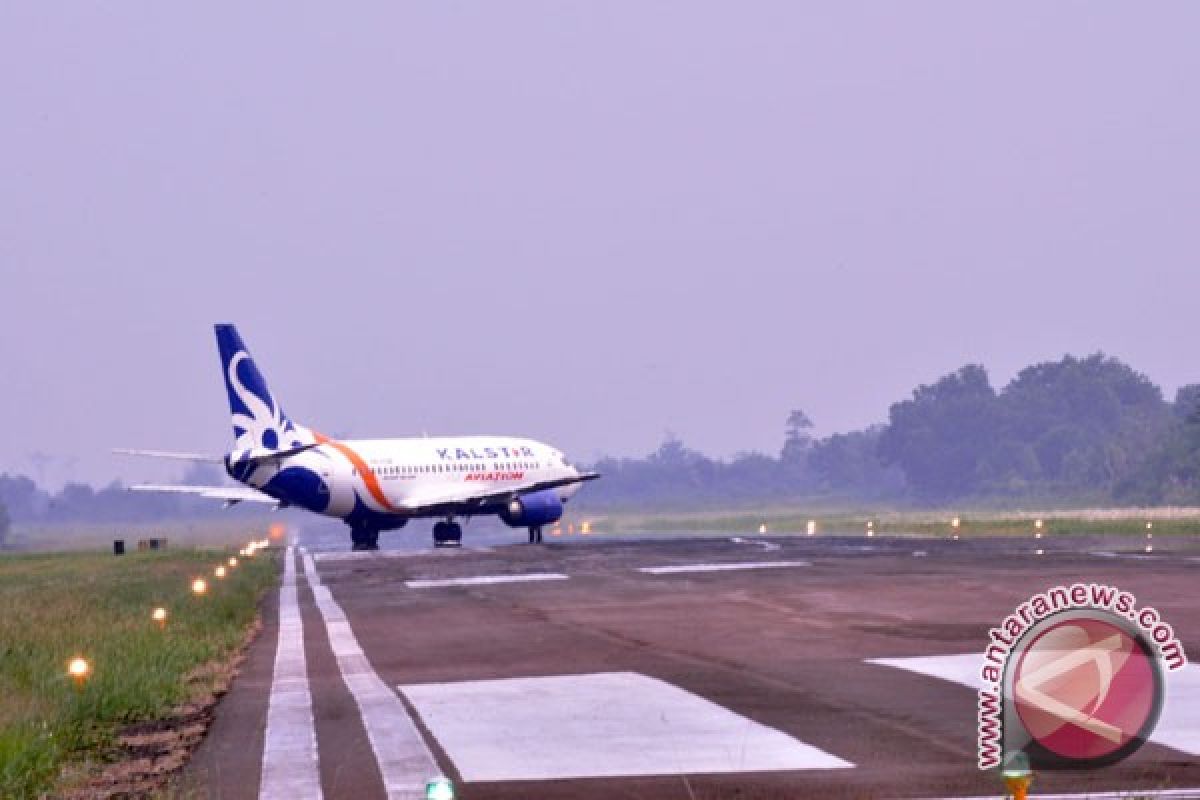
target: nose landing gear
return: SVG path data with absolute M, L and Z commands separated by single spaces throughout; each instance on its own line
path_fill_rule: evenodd
M 542 543 L 543 539 L 542 529 L 541 526 L 531 526 L 529 529 L 529 543 L 533 544 Z
M 435 523 L 433 530 L 434 547 L 461 546 L 462 532 L 461 526 L 451 519 Z

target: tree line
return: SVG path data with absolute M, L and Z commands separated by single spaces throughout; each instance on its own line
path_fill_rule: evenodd
M 47 491 L 26 475 L 0 474 L 0 548 L 4 545 L 14 523 L 48 524 L 86 522 L 153 522 L 167 519 L 198 518 L 228 513 L 220 503 L 182 495 L 131 492 L 118 481 L 98 489 L 80 482 L 69 482 L 56 492 Z M 224 473 L 208 465 L 196 465 L 183 476 L 183 482 L 204 485 L 221 485 Z
M 724 461 L 709 459 L 672 436 L 646 458 L 603 458 L 593 466 L 605 476 L 579 497 L 586 506 L 719 506 L 742 502 L 786 501 L 869 502 L 921 505 L 973 502 L 999 505 L 1025 503 L 1200 504 L 1200 384 L 1183 387 L 1170 402 L 1150 379 L 1117 359 L 1097 354 L 1032 365 L 997 391 L 982 365 L 967 365 L 927 385 L 922 385 L 890 407 L 888 422 L 858 431 L 814 438 L 812 423 L 803 411 L 793 411 L 786 420 L 783 442 L 778 456 L 750 453 Z

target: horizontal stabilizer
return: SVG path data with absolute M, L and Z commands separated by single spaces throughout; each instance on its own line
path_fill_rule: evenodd
M 173 485 L 160 485 L 142 484 L 128 487 L 130 491 L 193 495 L 206 499 L 220 500 L 232 505 L 243 502 L 251 502 L 279 506 L 280 501 L 258 490 L 248 487 L 224 487 Z
M 120 448 L 116 448 L 112 451 L 116 454 L 170 459 L 196 462 L 221 464 L 224 457 L 202 454 L 184 453 L 165 451 Z

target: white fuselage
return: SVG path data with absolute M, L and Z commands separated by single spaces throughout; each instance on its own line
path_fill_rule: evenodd
M 341 441 L 318 437 L 319 444 L 307 451 L 265 462 L 244 479 L 246 484 L 273 494 L 285 494 L 291 484 L 279 478 L 292 467 L 320 477 L 322 485 L 315 491 L 328 493 L 327 503 L 319 496 L 314 504 L 296 496 L 282 498 L 330 516 L 346 518 L 358 508 L 377 515 L 418 516 L 412 509 L 438 503 L 466 489 L 499 492 L 531 483 L 579 476 L 560 451 L 543 443 L 519 437 L 465 436 Z M 563 501 L 578 491 L 579 483 L 554 489 Z

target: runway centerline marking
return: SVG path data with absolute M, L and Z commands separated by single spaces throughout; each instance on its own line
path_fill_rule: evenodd
M 670 565 L 636 568 L 639 572 L 656 575 L 717 572 L 762 569 L 803 567 L 812 566 L 809 561 L 772 561 L 770 562 L 741 562 L 708 564 Z
M 354 698 L 380 770 L 389 800 L 417 800 L 424 798 L 427 781 L 441 771 L 399 696 L 387 686 L 371 666 L 359 644 L 343 611 L 333 598 L 329 589 L 321 584 L 311 554 L 303 552 L 305 574 L 324 622 L 328 638 L 344 683 Z
M 421 579 L 405 581 L 405 585 L 409 588 L 415 589 L 489 585 L 515 583 L 568 580 L 569 576 L 558 573 L 526 573 L 527 574 L 473 576 L 443 579 Z
M 525 781 L 585 778 L 851 768 L 855 765 L 669 683 L 637 673 L 619 672 L 501 679 L 399 686 L 466 781 Z
M 1194 756 L 1200 756 L 1200 665 L 1188 664 L 1181 669 L 1166 673 L 1166 695 L 1159 721 L 1148 739 L 1156 744 L 1176 749 Z M 867 663 L 893 667 L 957 683 L 978 691 L 981 684 L 980 668 L 984 661 L 981 654 L 956 655 L 897 658 L 868 659 Z
M 304 646 L 302 619 L 298 602 L 294 548 L 288 547 L 286 551 L 283 577 L 280 590 L 278 640 L 265 729 L 259 800 L 320 800 L 322 796 L 318 765 L 318 750 Z

